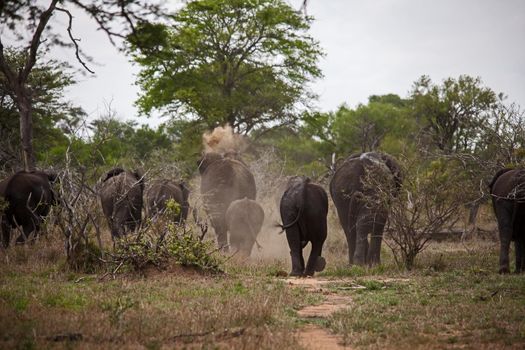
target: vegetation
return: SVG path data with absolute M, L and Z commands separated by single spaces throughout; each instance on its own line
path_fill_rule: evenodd
M 49 238 L 31 246 L 15 247 L 9 254 L 9 263 L 3 263 L 0 272 L 0 318 L 5 326 L 0 341 L 3 347 L 48 347 L 52 346 L 109 347 L 133 347 L 137 345 L 154 348 L 165 346 L 183 347 L 187 346 L 202 347 L 219 346 L 227 348 L 298 348 L 296 333 L 306 324 L 312 324 L 334 332 L 346 344 L 354 348 L 448 347 L 452 346 L 484 348 L 501 347 L 521 348 L 525 343 L 525 326 L 521 307 L 525 301 L 525 291 L 521 276 L 504 276 L 497 274 L 497 242 L 470 240 L 464 248 L 456 242 L 434 243 L 423 253 L 411 272 L 400 270 L 386 250 L 381 268 L 367 269 L 359 268 L 347 269 L 345 254 L 326 252 L 329 269 L 318 278 L 328 281 L 319 293 L 292 286 L 273 276 L 288 265 L 288 259 L 274 261 L 267 259 L 241 263 L 231 260 L 226 264 L 226 274 L 215 276 L 181 269 L 147 270 L 140 276 L 129 272 L 99 281 L 100 275 L 84 274 L 60 269 L 63 259 L 60 240 Z M 296 312 L 306 306 L 322 303 L 328 293 L 347 300 L 346 308 L 325 319 L 302 319 Z M 328 237 L 333 246 L 340 245 L 344 239 L 339 229 Z
M 7 0 L 0 4 L 0 179 L 22 168 L 54 168 L 60 177 L 55 185 L 57 204 L 45 221 L 42 235 L 32 244 L 0 250 L 0 348 L 48 348 L 60 343 L 65 347 L 146 347 L 297 348 L 305 325 L 331 332 L 350 347 L 525 347 L 525 289 L 522 276 L 497 276 L 496 225 L 488 207 L 487 183 L 498 168 L 525 166 L 525 113 L 483 83 L 480 77 L 460 76 L 433 83 L 426 75 L 415 81 L 408 96 L 376 95 L 354 107 L 343 104 L 333 112 L 318 112 L 309 107 L 314 97 L 307 84 L 322 75 L 316 63 L 323 54 L 318 44 L 308 33 L 312 19 L 294 10 L 282 0 L 198 0 L 184 2 L 178 10 L 161 18 L 157 6 L 148 1 L 77 0 L 21 1 Z M 377 199 L 390 210 L 381 265 L 371 268 L 348 266 L 346 243 L 333 207 L 329 214 L 329 238 L 323 250 L 328 264 L 318 279 L 300 280 L 304 284 L 322 280 L 323 286 L 307 289 L 280 278 L 289 268 L 289 251 L 284 237 L 273 230 L 279 215 L 276 205 L 288 175 L 306 175 L 325 186 L 340 162 L 355 152 L 384 151 L 401 161 L 404 179 L 399 196 L 392 198 L 388 189 L 370 179 L 368 185 L 379 188 Z M 247 141 L 242 157 L 253 172 L 266 217 L 260 246 L 250 261 L 218 254 L 203 212 L 196 173 L 203 132 L 228 123 Z M 141 68 L 137 83 L 142 89 L 137 103 L 143 115 L 160 112 L 171 117 L 157 128 L 117 119 L 109 106 L 106 114 L 89 119 L 75 103 L 64 98 L 64 91 L 76 82 L 67 64 L 49 59 L 48 49 L 55 45 L 74 48 L 79 64 L 89 72 L 89 58 L 82 53 L 71 27 L 75 11 L 86 12 L 111 40 L 124 40 L 125 51 Z M 146 220 L 137 233 L 112 242 L 98 203 L 97 193 L 101 175 L 115 166 L 145 171 L 145 183 L 156 178 L 183 179 L 191 186 L 191 214 L 184 226 L 174 225 L 167 217 Z M 328 303 L 335 298 L 346 306 L 330 315 L 310 320 L 297 312 L 307 306 Z M 16 38 L 23 28 L 33 39 L 19 47 L 4 46 L 7 31 Z M 436 241 L 436 237 L 442 232 L 456 234 L 456 240 Z M 481 234 L 468 236 L 468 225 L 476 227 L 483 220 Z M 53 23 L 58 17 L 71 25 L 63 32 Z M 0 197 L 0 212 L 7 207 Z M 170 210 L 181 210 L 171 202 Z
M 64 1 L 50 0 L 43 4 L 35 0 L 22 1 L 12 0 L 2 1 L 0 8 L 0 25 L 2 29 L 0 39 L 0 71 L 3 75 L 2 80 L 12 102 L 16 107 L 19 115 L 21 142 L 25 170 L 35 170 L 36 162 L 33 145 L 33 123 L 35 103 L 33 86 L 31 86 L 30 76 L 37 63 L 41 59 L 42 49 L 49 48 L 53 46 L 68 47 L 73 47 L 78 61 L 88 72 L 95 73 L 85 64 L 89 57 L 85 55 L 79 46 L 79 39 L 74 37 L 72 30 L 72 25 L 74 17 L 70 8 L 72 7 L 86 14 L 96 23 L 97 27 L 106 33 L 110 41 L 114 44 L 113 38 L 121 38 L 130 32 L 134 33 L 135 23 L 139 20 L 143 22 L 147 20 L 149 14 L 158 12 L 158 6 L 148 1 L 134 0 L 125 2 L 100 0 L 96 1 L 70 0 Z M 2 37 L 12 35 L 20 46 L 16 59 L 10 59 L 11 50 L 5 46 Z M 57 17 L 58 13 L 62 14 L 64 19 L 68 20 L 67 29 L 62 33 L 53 26 L 52 18 Z M 30 37 L 29 43 L 24 43 L 24 32 L 29 33 Z

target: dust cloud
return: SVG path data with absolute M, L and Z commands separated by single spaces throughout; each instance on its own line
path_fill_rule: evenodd
M 281 162 L 272 150 L 257 149 L 257 157 L 253 158 L 253 154 L 247 154 L 249 143 L 245 136 L 235 133 L 229 124 L 217 127 L 213 131 L 204 133 L 202 139 L 204 153 L 213 152 L 223 154 L 232 152 L 237 154 L 247 164 L 255 179 L 257 191 L 256 201 L 261 205 L 265 213 L 265 217 L 262 228 L 257 237 L 260 248 L 255 243 L 250 257 L 251 261 L 272 261 L 279 260 L 289 264 L 290 256 L 285 233 L 281 233 L 281 228 L 277 226 L 281 221 L 279 210 L 279 203 L 287 181 L 287 177 L 283 173 Z
M 222 154 L 230 152 L 242 153 L 247 149 L 248 143 L 245 138 L 245 137 L 239 134 L 235 133 L 230 125 L 226 124 L 227 125 L 216 127 L 212 132 L 206 132 L 202 135 L 204 150 L 205 153 L 215 152 Z

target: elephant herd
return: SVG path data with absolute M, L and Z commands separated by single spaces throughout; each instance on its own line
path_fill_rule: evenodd
M 373 151 L 349 156 L 335 169 L 329 185 L 329 191 L 347 240 L 349 264 L 373 266 L 380 263 L 381 242 L 389 211 L 384 202 L 369 200 L 377 195 L 377 188 L 365 184 L 365 178 L 373 177 L 386 184 L 391 198 L 400 194 L 403 179 L 401 170 L 394 157 Z M 265 216 L 264 210 L 256 200 L 257 191 L 254 176 L 248 166 L 236 152 L 229 152 L 222 154 L 211 152 L 204 154 L 197 163 L 201 181 L 200 189 L 205 210 L 215 232 L 219 248 L 223 251 L 232 250 L 245 257 L 249 256 L 260 232 Z M 143 207 L 150 218 L 154 218 L 166 210 L 168 200 L 173 200 L 178 206 L 170 219 L 182 224 L 187 218 L 190 207 L 188 200 L 190 191 L 186 183 L 163 179 L 152 180 L 146 188 L 145 176 L 141 172 L 114 168 L 102 176 L 98 193 L 102 209 L 114 239 L 136 230 L 141 224 Z M 326 262 L 322 255 L 322 248 L 327 236 L 328 195 L 322 186 L 305 177 L 296 176 L 290 178 L 280 200 L 281 228 L 285 232 L 290 251 L 292 265 L 291 276 L 310 276 L 326 267 Z M 8 248 L 10 241 L 12 228 L 20 228 L 21 233 L 15 242 L 23 243 L 32 233 L 36 235 L 51 207 L 59 202 L 52 186 L 58 178 L 55 174 L 38 171 L 27 172 L 20 171 L 0 182 L 0 198 L 4 200 L 0 208 L 1 235 L 3 247 Z M 494 210 L 498 223 L 500 243 L 500 273 L 509 273 L 509 249 L 511 241 L 515 241 L 516 272 L 525 271 L 525 169 L 503 169 L 496 173 L 489 186 Z M 311 242 L 311 253 L 305 265 L 302 249 Z

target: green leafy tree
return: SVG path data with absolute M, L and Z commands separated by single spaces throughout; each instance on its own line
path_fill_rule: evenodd
M 91 18 L 100 30 L 104 31 L 112 42 L 114 38 L 121 38 L 133 33 L 136 23 L 146 21 L 149 14 L 157 12 L 158 8 L 152 1 L 140 0 L 49 0 L 45 1 L 35 0 L 2 0 L 0 4 L 0 71 L 3 75 L 11 98 L 18 111 L 19 117 L 21 141 L 25 169 L 33 170 L 36 165 L 33 144 L 34 91 L 29 83 L 30 75 L 42 53 L 42 48 L 48 48 L 55 45 L 74 48 L 77 60 L 88 71 L 93 73 L 86 64 L 88 58 L 81 50 L 78 44 L 80 40 L 74 37 L 72 28 L 74 20 L 73 12 L 83 12 Z M 14 65 L 9 61 L 7 48 L 4 46 L 5 38 L 11 38 L 23 51 L 23 60 Z M 68 24 L 65 30 L 63 25 L 55 26 L 54 22 L 59 17 Z M 30 39 L 27 43 L 24 35 L 29 33 Z
M 322 75 L 316 63 L 322 53 L 317 42 L 307 34 L 312 19 L 303 16 L 281 0 L 242 1 L 238 0 L 200 0 L 190 2 L 173 15 L 171 24 L 142 25 L 138 31 L 139 35 L 129 38 L 134 59 L 142 68 L 137 82 L 144 92 L 136 102 L 143 113 L 159 110 L 179 120 L 192 120 L 196 123 L 187 126 L 203 126 L 209 128 L 228 123 L 238 132 L 247 133 L 261 125 L 289 123 L 297 119 L 301 108 L 307 106 L 314 97 L 304 86 L 311 80 Z
M 448 78 L 440 85 L 434 84 L 428 76 L 423 76 L 415 83 L 411 94 L 414 117 L 421 123 L 424 132 L 430 141 L 428 146 L 434 147 L 447 154 L 462 152 L 472 152 L 481 140 L 482 129 L 488 122 L 489 117 L 497 105 L 498 97 L 494 91 L 487 87 L 482 86 L 482 82 L 479 77 L 475 78 L 462 74 L 458 79 Z
M 407 107 L 408 102 L 395 95 L 391 94 L 382 96 L 371 96 L 367 105 L 360 104 L 355 110 L 343 105 L 334 113 L 332 125 L 333 140 L 338 154 L 346 155 L 356 152 L 365 152 L 377 150 L 382 150 L 394 154 L 401 153 L 403 147 L 409 144 L 412 137 L 416 130 L 415 122 L 409 115 Z
M 34 142 L 37 159 L 42 160 L 48 158 L 50 149 L 58 146 L 67 144 L 67 130 L 76 125 L 84 113 L 81 109 L 65 99 L 63 91 L 75 83 L 73 77 L 64 70 L 65 63 L 53 60 L 48 60 L 35 65 L 28 78 L 27 86 L 32 92 L 32 106 L 34 118 L 33 126 L 35 135 Z M 10 167 L 15 167 L 19 162 L 20 135 L 19 126 L 19 113 L 8 84 L 6 77 L 0 71 L 0 161 Z M 24 52 L 6 48 L 4 55 L 10 66 L 21 68 L 24 60 Z

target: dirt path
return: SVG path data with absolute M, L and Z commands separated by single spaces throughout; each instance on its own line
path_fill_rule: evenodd
M 297 312 L 298 316 L 305 319 L 311 318 L 324 319 L 329 317 L 332 313 L 349 307 L 351 303 L 351 298 L 347 296 L 342 296 L 329 291 L 325 286 L 329 283 L 333 283 L 335 281 L 313 278 L 289 278 L 284 280 L 288 285 L 296 287 L 301 287 L 312 293 L 322 293 L 325 300 L 319 305 L 308 306 L 302 309 Z M 300 344 L 306 349 L 319 350 L 350 349 L 349 347 L 342 345 L 341 339 L 331 333 L 326 329 L 314 324 L 308 324 L 299 331 L 297 335 Z

